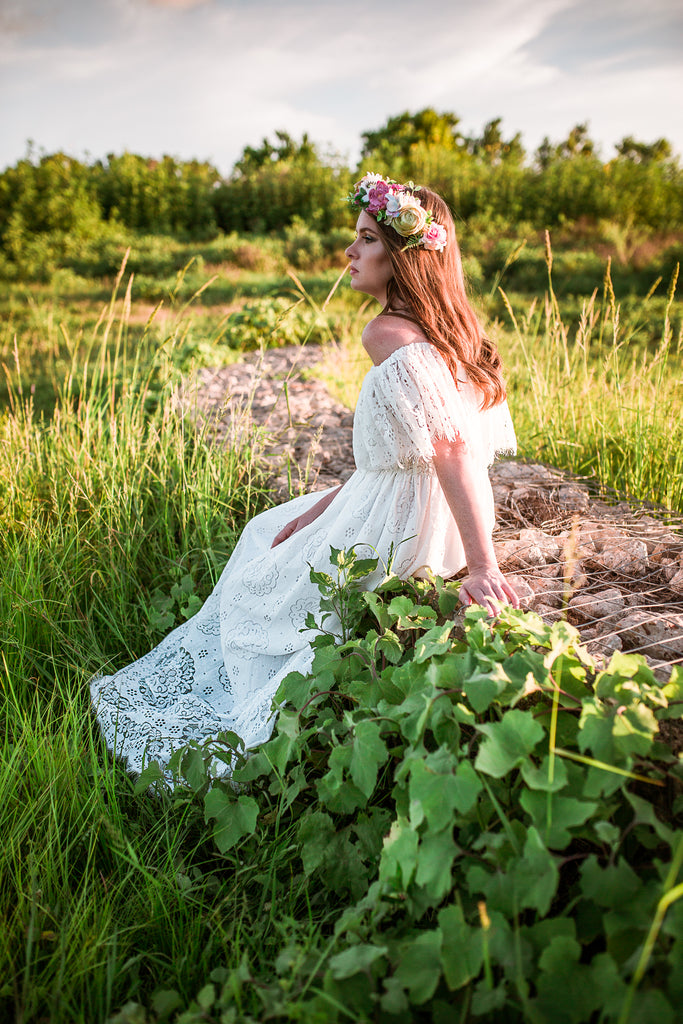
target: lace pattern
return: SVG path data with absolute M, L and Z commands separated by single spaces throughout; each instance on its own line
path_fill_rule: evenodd
M 493 527 L 493 502 L 485 469 L 498 451 L 514 450 L 514 433 L 506 406 L 481 412 L 475 390 L 464 378 L 457 388 L 441 355 L 426 341 L 401 348 L 367 374 L 354 418 L 354 451 L 358 468 L 320 517 L 274 549 L 270 547 L 277 532 L 320 500 L 320 493 L 305 495 L 255 517 L 246 527 L 214 590 L 198 614 L 172 631 L 153 651 L 110 676 L 100 676 L 91 682 L 92 700 L 107 743 L 137 773 L 150 758 L 166 764 L 174 749 L 192 739 L 202 740 L 226 729 L 238 733 L 249 749 L 267 739 L 273 727 L 272 700 L 281 680 L 291 671 L 307 672 L 313 658 L 305 622 L 308 612 L 317 615 L 320 593 L 310 579 L 310 568 L 329 570 L 330 547 L 347 548 L 355 545 L 361 554 L 380 558 L 378 570 L 365 581 L 369 589 L 380 583 L 393 551 L 393 571 L 403 578 L 432 572 L 449 577 L 466 564 L 462 542 L 433 468 L 434 438 L 463 441 L 471 451 L 481 474 L 482 513 L 489 529 Z M 339 624 L 329 619 L 324 627 L 334 630 Z

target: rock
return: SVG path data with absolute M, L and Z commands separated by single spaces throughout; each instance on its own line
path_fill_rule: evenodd
M 557 492 L 557 500 L 564 508 L 572 510 L 583 510 L 589 505 L 589 495 L 587 489 L 572 484 L 560 486 Z
M 619 622 L 619 633 L 629 649 L 644 653 L 651 657 L 665 659 L 680 657 L 683 653 L 683 613 L 661 613 L 642 609 L 632 611 Z
M 504 485 L 495 483 L 491 485 L 495 504 L 499 506 L 505 505 L 508 499 L 509 489 Z
M 512 575 L 506 574 L 506 579 L 508 583 L 515 591 L 522 605 L 527 606 L 533 601 L 534 596 L 534 592 L 528 582 L 524 577 L 517 575 Z
M 553 607 L 543 603 L 534 604 L 532 610 L 536 612 L 545 621 L 549 623 L 557 621 L 563 617 L 563 613 L 559 608 Z
M 596 557 L 596 562 L 608 570 L 628 576 L 643 576 L 648 568 L 647 553 L 647 546 L 643 541 L 631 538 L 623 538 L 616 541 L 611 541 L 605 544 L 601 552 Z
M 543 566 L 541 566 L 536 569 L 536 577 L 540 576 L 555 579 L 563 576 L 562 570 L 563 568 L 562 564 L 558 562 L 553 562 Z
M 494 548 L 499 565 L 505 565 L 512 569 L 527 568 L 535 566 L 544 565 L 546 560 L 540 548 L 536 545 L 519 539 L 494 542 Z
M 558 538 L 541 530 L 532 528 L 520 529 L 520 540 L 536 547 L 540 550 L 544 557 L 544 561 L 555 560 L 559 558 L 562 549 L 562 545 Z
M 629 540 L 630 536 L 625 530 L 611 526 L 607 526 L 600 524 L 591 523 L 584 527 L 580 531 L 581 542 L 592 547 L 598 551 L 602 551 L 607 544 L 614 544 Z
M 617 634 L 611 633 L 604 636 L 598 635 L 595 639 L 588 641 L 587 648 L 590 654 L 596 655 L 600 655 L 608 659 L 616 651 L 621 651 L 623 648 L 621 637 Z
M 609 588 L 595 593 L 578 593 L 570 599 L 568 606 L 581 622 L 607 619 L 623 610 L 625 604 L 623 594 L 617 588 Z
M 538 603 L 546 605 L 552 608 L 557 608 L 561 607 L 564 593 L 564 581 L 556 578 L 539 576 L 525 578 L 533 591 L 534 595 L 534 609 L 538 610 Z
M 683 537 L 674 535 L 669 532 L 665 532 L 665 534 L 659 534 L 656 539 L 656 543 L 650 552 L 650 561 L 655 563 L 664 561 L 673 558 L 678 558 L 681 553 L 681 546 L 683 546 Z
M 537 463 L 526 463 L 509 460 L 494 464 L 490 471 L 490 477 L 497 482 L 515 485 L 522 483 L 554 483 L 562 480 L 561 474 Z
M 683 569 L 682 569 L 676 573 L 669 579 L 669 588 L 675 593 L 683 595 Z

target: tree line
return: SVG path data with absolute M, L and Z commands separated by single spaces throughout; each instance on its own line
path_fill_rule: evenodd
M 585 124 L 575 126 L 564 140 L 553 142 L 547 137 L 533 154 L 526 154 L 519 133 L 506 139 L 500 118 L 490 121 L 476 138 L 463 135 L 457 115 L 428 108 L 415 114 L 405 113 L 389 118 L 381 128 L 363 133 L 360 166 L 351 169 L 338 155 L 326 153 L 305 134 L 299 141 L 280 131 L 257 147 L 246 147 L 227 178 L 208 162 L 164 156 L 157 159 L 126 152 L 89 163 L 63 153 L 36 154 L 30 146 L 26 156 L 0 174 L 0 245 L 8 259 L 27 236 L 50 232 L 91 238 L 111 225 L 143 233 L 166 234 L 191 238 L 209 238 L 220 232 L 268 233 L 282 230 L 301 220 L 321 234 L 349 224 L 349 214 L 341 199 L 364 170 L 374 170 L 397 180 L 427 183 L 446 197 L 458 220 L 502 225 L 524 222 L 538 229 L 605 220 L 629 227 L 675 232 L 683 226 L 683 171 L 666 138 L 646 143 L 629 136 L 620 141 L 613 159 L 602 160 Z

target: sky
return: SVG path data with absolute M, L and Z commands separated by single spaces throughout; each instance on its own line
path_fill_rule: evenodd
M 360 154 L 362 132 L 377 129 L 392 115 L 429 107 L 458 114 L 464 135 L 479 134 L 487 121 L 500 116 L 506 139 L 519 131 L 530 153 L 546 135 L 559 143 L 575 124 L 586 122 L 604 160 L 612 157 L 614 144 L 628 134 L 646 143 L 664 135 L 683 156 L 683 3 L 679 0 L 380 0 L 293 0 L 0 0 L 0 169 L 25 156 L 29 138 L 40 153 L 60 151 L 90 160 L 126 150 L 154 157 L 164 154 L 210 161 L 227 175 L 246 145 L 256 146 L 280 128 L 299 139 L 305 131 L 324 151 L 336 152 L 354 165 Z

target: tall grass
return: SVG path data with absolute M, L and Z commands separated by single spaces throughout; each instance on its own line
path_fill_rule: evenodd
M 683 324 L 673 325 L 670 315 L 678 278 L 677 269 L 669 285 L 666 308 L 661 322 L 659 343 L 654 351 L 638 343 L 639 324 L 647 319 L 649 295 L 644 298 L 639 312 L 624 321 L 613 293 L 608 263 L 601 299 L 595 291 L 584 303 L 577 329 L 572 332 L 567 326 L 552 284 L 552 255 L 548 247 L 548 289 L 543 304 L 534 303 L 525 316 L 518 318 L 503 293 L 514 332 L 497 334 L 507 370 L 511 406 L 518 435 L 521 454 L 543 460 L 564 469 L 594 477 L 598 483 L 635 499 L 683 511 L 683 424 L 680 405 L 683 395 Z
M 146 651 L 162 637 L 155 608 L 183 580 L 182 596 L 171 605 L 170 617 L 181 620 L 192 597 L 205 598 L 223 565 L 244 522 L 267 501 L 247 436 L 226 448 L 214 448 L 178 413 L 173 374 L 161 355 L 152 361 L 152 328 L 129 363 L 125 341 L 130 295 L 109 305 L 88 356 L 66 377 L 50 421 L 36 415 L 21 363 L 11 382 L 11 406 L 0 413 L 0 683 L 2 687 L 0 792 L 0 1019 L 99 1022 L 137 993 L 152 990 L 160 976 L 193 993 L 205 975 L 206 965 L 228 942 L 215 904 L 235 890 L 234 878 L 213 875 L 193 810 L 168 812 L 157 800 L 133 800 L 131 780 L 106 755 L 90 717 L 86 681 L 95 670 L 117 668 Z
M 548 285 L 545 298 L 531 302 L 524 314 L 518 313 L 519 295 L 512 299 L 500 288 L 507 313 L 507 323 L 495 321 L 488 328 L 498 344 L 505 364 L 509 401 L 517 433 L 520 455 L 594 478 L 597 484 L 635 499 L 683 512 L 683 322 L 672 317 L 678 274 L 677 269 L 669 283 L 665 310 L 657 319 L 649 307 L 654 289 L 624 316 L 615 298 L 608 263 L 601 295 L 597 290 L 583 302 L 577 324 L 565 313 L 552 285 L 552 252 L 547 247 Z M 357 341 L 365 322 L 379 311 L 377 306 L 364 306 L 353 316 L 340 320 L 339 341 L 325 349 L 315 371 L 337 399 L 353 409 L 370 360 Z M 644 324 L 649 331 L 659 318 L 659 341 L 654 351 L 641 338 Z
M 165 989 L 175 989 L 186 1006 L 217 964 L 238 965 L 242 956 L 271 965 L 280 953 L 312 978 L 316 970 L 300 951 L 314 948 L 327 923 L 302 877 L 287 829 L 248 863 L 216 855 L 197 805 L 155 797 L 135 798 L 130 777 L 108 757 L 89 713 L 86 681 L 95 670 L 113 670 L 145 652 L 210 590 L 244 522 L 268 500 L 248 436 L 236 432 L 231 447 L 216 448 L 179 414 L 175 393 L 174 347 L 186 335 L 185 313 L 158 331 L 153 318 L 132 336 L 130 287 L 121 299 L 117 291 L 88 337 L 71 346 L 71 368 L 58 386 L 53 415 L 43 419 L 34 409 L 25 345 L 18 342 L 10 382 L 11 404 L 0 413 L 0 726 L 0 1020 L 101 1023 L 131 1000 L 162 1008 Z M 636 362 L 628 359 L 628 338 L 607 286 L 602 301 L 590 300 L 577 339 L 570 337 L 551 289 L 547 304 L 499 336 L 509 370 L 511 401 L 524 453 L 574 460 L 571 468 L 591 468 L 611 437 L 623 441 L 633 423 L 643 428 L 627 435 L 653 479 L 681 470 L 676 443 L 680 336 L 665 322 L 659 352 Z M 327 374 L 350 405 L 367 365 L 357 338 L 372 309 L 341 304 L 335 316 L 339 343 L 327 350 Z M 681 502 L 679 491 L 667 503 Z

